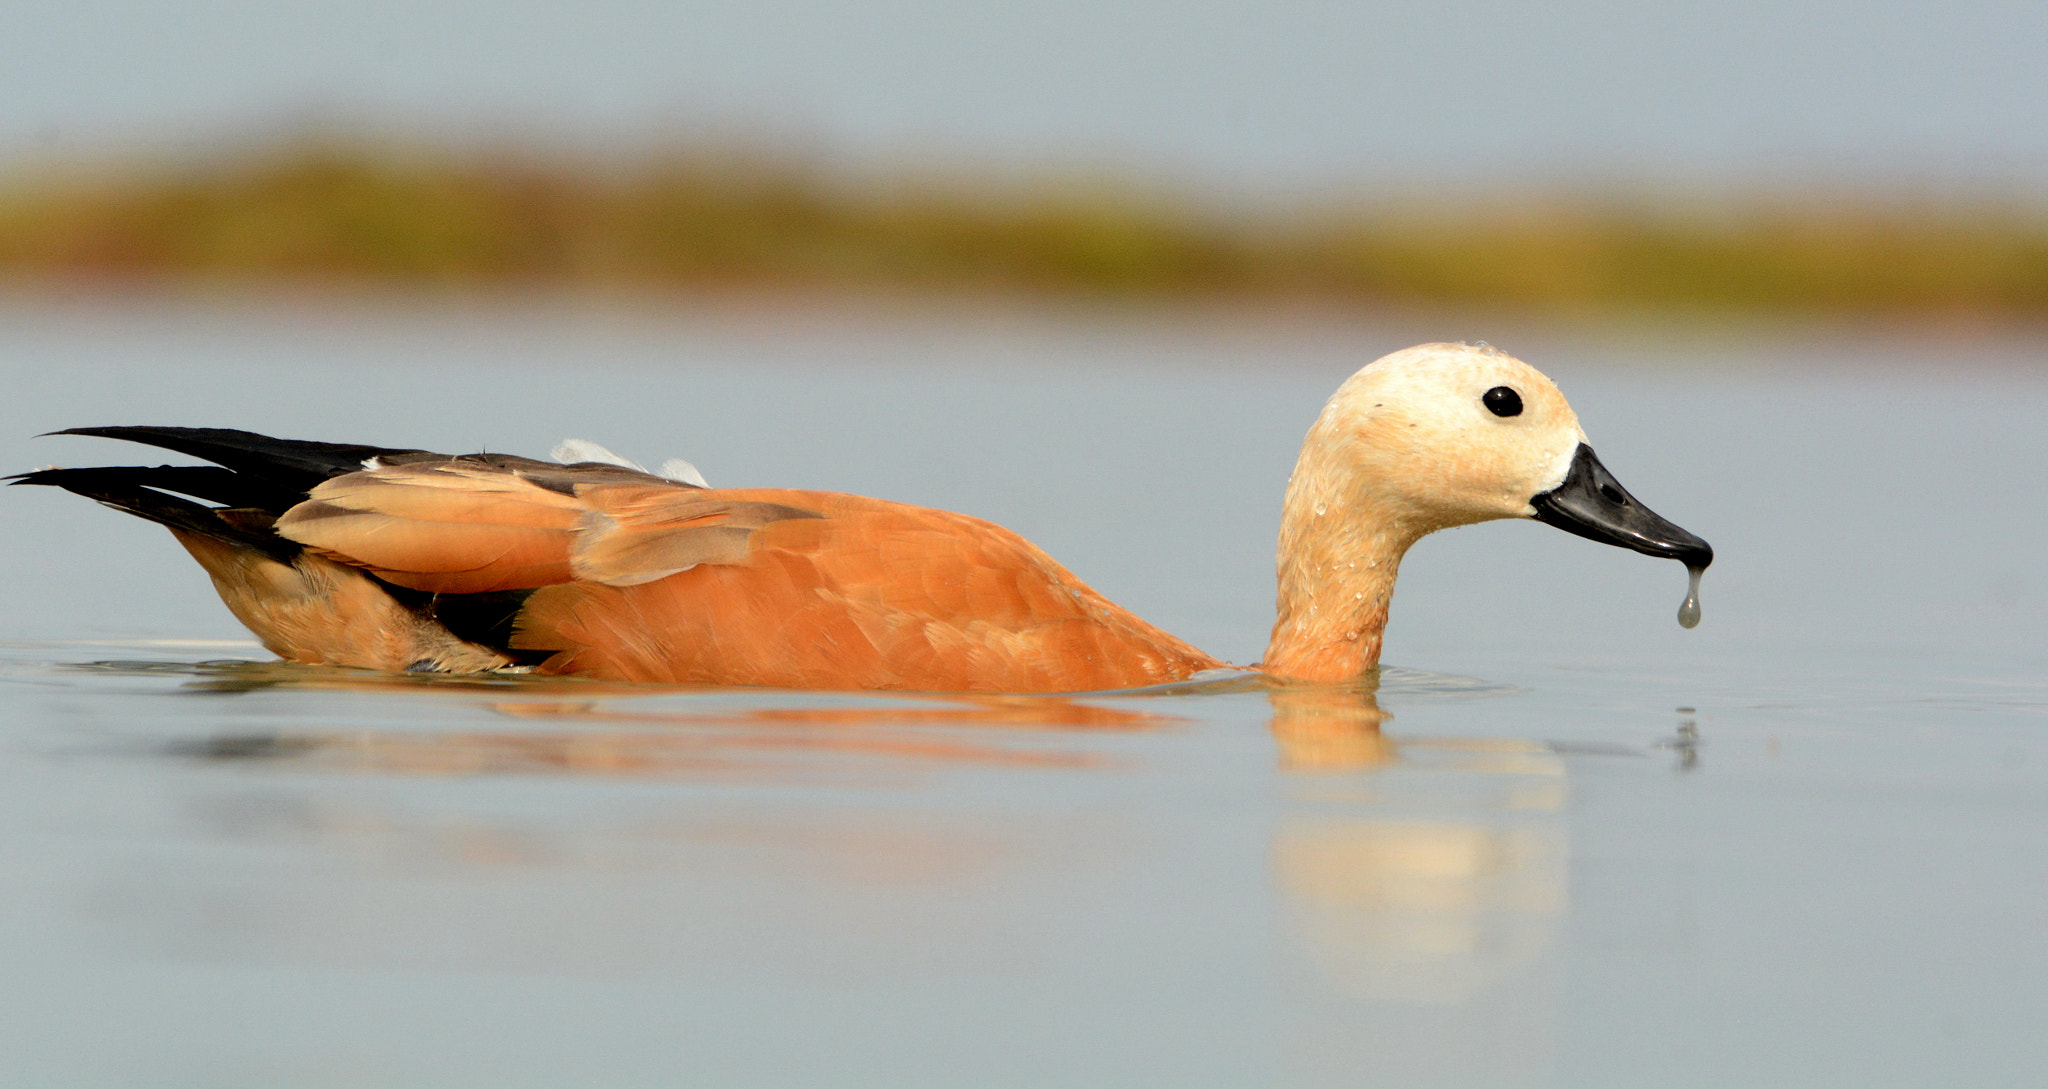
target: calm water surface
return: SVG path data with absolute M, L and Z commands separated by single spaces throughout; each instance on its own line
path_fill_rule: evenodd
M 1115 599 L 1223 656 L 1255 660 L 1271 617 L 1271 542 L 1284 475 L 1319 402 L 1358 364 L 1430 336 L 1494 340 L 1559 378 L 1607 464 L 1642 500 L 1716 544 L 1699 630 L 1677 628 L 1683 569 L 1528 524 L 1483 525 L 1425 540 L 1405 568 L 1380 688 L 1273 693 L 1241 675 L 1158 692 L 995 701 L 394 678 L 266 663 L 162 530 L 43 489 L 0 493 L 0 702 L 0 1085 L 2020 1085 L 2048 1080 L 2048 750 L 2041 541 L 2048 538 L 2047 378 L 2040 345 L 1785 334 L 1576 337 L 1533 331 L 981 316 L 938 324 L 892 315 L 623 317 L 582 311 L 270 313 L 14 301 L 0 307 L 0 453 L 13 468 L 138 458 L 113 443 L 28 435 L 93 423 L 211 424 L 391 445 L 539 452 L 573 434 L 647 461 L 690 456 L 714 483 L 833 487 L 965 510 L 1020 529 Z

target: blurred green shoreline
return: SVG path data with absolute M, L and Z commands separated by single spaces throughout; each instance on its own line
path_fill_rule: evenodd
M 1589 316 L 1649 312 L 2035 323 L 2048 312 L 2048 207 L 2000 197 L 1915 197 L 1812 191 L 1686 197 L 1651 193 L 1329 199 L 1225 205 L 1122 180 L 914 174 L 852 178 L 791 157 L 701 149 L 606 163 L 503 151 L 433 152 L 376 143 L 288 140 L 213 159 L 0 167 L 0 286 L 400 287 L 409 290 L 521 289 L 965 293 L 1374 309 L 1409 304 L 1494 307 Z

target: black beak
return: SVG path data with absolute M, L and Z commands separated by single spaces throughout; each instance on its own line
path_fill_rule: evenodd
M 1712 562 L 1713 552 L 1709 543 L 1666 520 L 1635 500 L 1613 477 L 1586 444 L 1580 444 L 1577 449 L 1564 483 L 1531 499 L 1538 520 L 1582 537 L 1635 550 L 1654 557 L 1678 559 L 1690 568 L 1704 568 Z

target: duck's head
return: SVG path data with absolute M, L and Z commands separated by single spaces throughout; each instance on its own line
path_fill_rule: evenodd
M 1531 517 L 1582 536 L 1702 568 L 1712 561 L 1711 546 L 1635 501 L 1596 458 L 1572 409 L 1556 386 L 1536 369 L 1488 345 L 1425 344 L 1390 354 L 1364 367 L 1341 386 L 1313 427 L 1295 483 L 1304 502 L 1362 501 L 1411 540 L 1436 529 L 1500 518 Z M 1320 450 L 1311 465 L 1308 448 Z

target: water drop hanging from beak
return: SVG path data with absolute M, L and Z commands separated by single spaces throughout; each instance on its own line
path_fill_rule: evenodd
M 1694 628 L 1700 623 L 1701 611 L 1699 600 L 1699 589 L 1704 568 L 1688 566 L 1689 581 L 1687 595 L 1677 613 L 1677 620 L 1681 627 L 1689 630 Z

